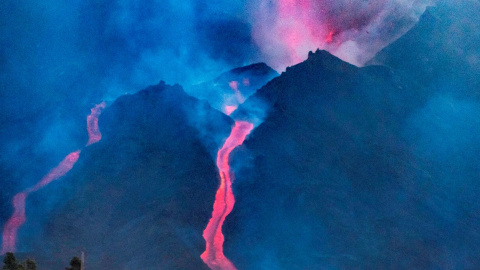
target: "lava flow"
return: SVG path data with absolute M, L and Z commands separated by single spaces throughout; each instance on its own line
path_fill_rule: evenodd
M 91 113 L 87 118 L 87 130 L 89 137 L 89 141 L 87 142 L 87 146 L 95 143 L 101 140 L 101 134 L 98 127 L 98 118 L 100 115 L 102 110 L 106 107 L 106 102 L 101 102 L 103 103 L 98 104 L 93 108 L 91 109 Z
M 78 150 L 69 154 L 65 158 L 58 166 L 53 169 L 34 186 L 14 196 L 13 201 L 14 212 L 11 218 L 7 222 L 4 227 L 3 234 L 2 250 L 0 254 L 4 254 L 7 252 L 14 252 L 16 247 L 16 238 L 19 227 L 23 225 L 26 220 L 25 207 L 25 202 L 30 193 L 32 193 L 40 189 L 53 181 L 58 179 L 66 174 L 73 166 L 79 158 L 80 150 Z
M 26 219 L 25 212 L 25 201 L 28 194 L 25 192 L 20 192 L 14 196 L 12 203 L 14 208 L 14 212 L 11 218 L 7 222 L 4 227 L 3 234 L 3 238 L 2 249 L 0 253 L 2 255 L 7 252 L 11 252 L 15 251 L 16 239 L 17 232 L 19 227 L 24 223 Z
M 227 215 L 232 211 L 235 201 L 231 186 L 235 175 L 230 171 L 229 160 L 229 156 L 233 149 L 242 144 L 246 137 L 253 128 L 253 124 L 245 121 L 236 121 L 231 133 L 222 147 L 217 154 L 217 165 L 220 177 L 220 186 L 217 191 L 213 208 L 212 217 L 203 233 L 203 236 L 206 242 L 206 250 L 201 256 L 202 260 L 213 270 L 233 270 L 237 268 L 227 259 L 223 253 L 223 247 L 224 237 L 222 233 L 222 225 Z
M 28 196 L 32 193 L 39 190 L 50 183 L 62 177 L 72 169 L 79 157 L 81 150 L 78 150 L 69 154 L 54 168 L 35 185 L 15 195 L 12 201 L 14 211 L 11 217 L 5 225 L 2 235 L 3 239 L 2 244 L 2 249 L 0 254 L 4 254 L 7 252 L 15 252 L 16 248 L 17 234 L 18 230 L 26 221 L 25 203 Z M 91 110 L 91 114 L 87 118 L 87 128 L 89 136 L 89 140 L 86 146 L 97 142 L 102 138 L 98 128 L 98 117 L 105 106 L 105 102 L 97 105 Z

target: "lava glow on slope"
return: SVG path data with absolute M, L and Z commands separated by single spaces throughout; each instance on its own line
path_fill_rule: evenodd
M 12 202 L 14 209 L 14 213 L 4 226 L 3 235 L 2 250 L 0 254 L 4 254 L 7 252 L 14 252 L 16 248 L 16 238 L 19 227 L 23 225 L 26 220 L 25 207 L 25 201 L 29 195 L 65 175 L 73 166 L 79 158 L 80 150 L 73 152 L 68 155 L 60 162 L 58 166 L 53 169 L 34 186 L 26 190 L 15 195 Z
M 232 211 L 235 201 L 231 186 L 234 176 L 229 167 L 229 157 L 231 152 L 238 146 L 242 144 L 246 137 L 253 129 L 253 124 L 245 121 L 235 121 L 235 124 L 229 136 L 222 147 L 217 153 L 217 160 L 216 162 L 220 178 L 220 185 L 216 193 L 215 200 L 213 208 L 212 217 L 203 233 L 203 236 L 206 242 L 206 250 L 201 256 L 202 260 L 213 270 L 236 270 L 235 266 L 227 259 L 223 253 L 223 249 L 224 237 L 222 231 L 223 222 L 228 214 Z M 239 104 L 243 103 L 245 99 L 239 89 L 237 81 L 230 81 L 229 86 L 235 93 L 236 105 L 227 105 L 223 107 L 225 112 L 228 116 L 235 111 Z M 249 85 L 249 79 L 244 79 L 243 83 L 245 86 Z
M 226 217 L 232 211 L 235 201 L 231 186 L 234 178 L 234 173 L 230 170 L 229 161 L 230 154 L 235 148 L 243 143 L 246 137 L 253 129 L 254 124 L 244 121 L 235 121 L 235 124 L 229 136 L 222 147 L 217 153 L 217 158 L 216 162 L 220 178 L 220 185 L 216 193 L 215 200 L 213 208 L 212 217 L 203 233 L 203 236 L 206 242 L 206 250 L 201 256 L 202 260 L 213 270 L 236 270 L 235 266 L 227 259 L 223 253 L 223 249 L 224 237 L 222 233 L 222 229 L 223 223 Z M 234 105 L 228 105 L 224 106 L 224 110 L 228 116 L 236 110 L 237 106 L 245 101 L 245 99 L 239 89 L 237 81 L 231 81 L 228 86 L 234 91 L 236 100 Z M 249 85 L 249 80 L 244 78 L 243 83 L 245 86 Z
M 14 210 L 12 215 L 5 225 L 2 234 L 2 249 L 0 254 L 4 254 L 7 252 L 15 252 L 16 248 L 17 236 L 18 229 L 24 224 L 27 218 L 25 208 L 26 204 L 26 200 L 31 193 L 39 190 L 54 181 L 62 177 L 72 169 L 74 165 L 78 160 L 81 152 L 80 149 L 69 154 L 54 168 L 35 185 L 15 195 L 12 201 L 12 203 Z M 105 108 L 105 101 L 91 109 L 91 114 L 87 118 L 87 128 L 89 136 L 89 140 L 86 146 L 97 142 L 102 138 L 98 128 L 98 118 L 103 108 Z
M 232 270 L 237 268 L 227 259 L 223 253 L 223 247 L 224 237 L 222 233 L 222 225 L 227 215 L 232 211 L 235 201 L 231 186 L 235 175 L 230 171 L 229 160 L 229 156 L 233 149 L 242 144 L 246 137 L 253 130 L 253 124 L 245 121 L 236 121 L 231 133 L 222 147 L 217 154 L 217 166 L 220 176 L 220 186 L 217 191 L 213 208 L 212 217 L 202 235 L 206 241 L 206 250 L 201 256 L 202 260 L 213 270 Z
M 226 114 L 229 115 L 233 113 L 237 108 L 237 106 L 225 106 L 225 110 L 224 108 Z
M 230 170 L 229 161 L 230 154 L 237 146 L 242 145 L 247 135 L 254 129 L 254 124 L 244 121 L 235 121 L 235 124 L 229 136 L 222 147 L 217 153 L 217 157 L 216 164 L 219 172 L 220 180 L 220 185 L 216 193 L 215 200 L 213 207 L 212 217 L 203 233 L 203 236 L 206 242 L 206 249 L 201 256 L 202 260 L 207 264 L 210 269 L 215 270 L 237 270 L 232 262 L 225 257 L 223 250 L 224 237 L 222 231 L 222 227 L 226 217 L 232 211 L 235 201 L 231 186 L 234 179 L 234 173 Z M 235 105 L 225 105 L 224 110 L 228 116 L 237 109 L 238 105 L 243 103 L 245 99 L 238 87 L 239 85 L 238 81 L 231 81 L 228 86 L 235 92 Z M 248 78 L 243 79 L 243 86 L 249 86 L 250 82 Z
M 11 252 L 15 251 L 16 241 L 16 237 L 18 229 L 24 223 L 26 219 L 25 210 L 25 201 L 28 193 L 24 192 L 20 192 L 14 196 L 12 203 L 14 208 L 14 212 L 11 218 L 7 222 L 4 227 L 3 236 L 2 249 L 0 253 L 2 255 L 7 252 Z
M 101 102 L 103 103 L 98 104 L 93 108 L 91 109 L 91 113 L 87 118 L 87 129 L 89 137 L 89 142 L 88 140 L 87 146 L 95 143 L 101 140 L 101 134 L 98 127 L 98 118 L 101 113 L 101 112 L 106 106 L 106 102 Z

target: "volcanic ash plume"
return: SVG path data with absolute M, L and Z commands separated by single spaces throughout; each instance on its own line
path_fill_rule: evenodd
M 286 67 L 300 62 L 306 59 L 308 51 L 313 51 L 318 48 L 327 50 L 343 60 L 356 65 L 362 65 L 371 58 L 381 49 L 396 39 L 413 26 L 425 9 L 427 5 L 432 4 L 430 0 L 390 0 L 374 1 L 352 0 L 262 0 L 254 15 L 253 37 L 267 59 L 267 63 L 277 70 L 282 70 Z

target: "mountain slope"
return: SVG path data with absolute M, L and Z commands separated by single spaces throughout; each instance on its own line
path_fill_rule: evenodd
M 218 181 L 214 161 L 201 136 L 214 135 L 219 137 L 228 135 L 233 121 L 219 112 L 185 94 L 180 86 L 168 86 L 162 82 L 132 95 L 122 96 L 102 113 L 99 124 L 103 135 L 102 141 L 86 149 L 77 164 L 67 176 L 47 191 L 41 192 L 32 200 L 39 202 L 51 194 L 65 194 L 56 200 L 58 208 L 51 213 L 34 213 L 49 216 L 43 237 L 34 244 L 33 252 L 44 258 L 38 258 L 40 269 L 52 269 L 61 267 L 60 262 L 67 262 L 72 255 L 84 250 L 87 257 L 87 267 L 93 269 L 208 269 L 199 257 L 205 247 L 202 232 L 209 219 Z M 192 115 L 199 117 L 194 111 L 201 111 L 202 121 L 196 122 Z M 48 260 L 54 261 L 50 266 Z M 212 139 L 214 145 L 217 139 Z
M 480 98 L 480 47 L 480 36 L 478 32 L 480 25 L 480 20 L 477 16 L 480 12 L 480 5 L 478 1 L 467 0 L 459 2 L 439 1 L 436 7 L 431 7 L 427 9 L 420 19 L 419 23 L 403 36 L 393 43 L 382 50 L 371 60 L 370 64 L 386 65 L 400 72 L 404 72 L 406 76 L 412 78 L 421 85 L 455 95 L 456 91 L 476 98 Z
M 249 108 L 258 101 L 269 104 L 271 108 L 264 122 L 252 133 L 233 159 L 239 169 L 234 187 L 236 206 L 227 220 L 225 253 L 239 269 L 477 269 L 480 265 L 475 251 L 480 249 L 479 231 L 475 224 L 480 208 L 475 196 L 480 190 L 477 180 L 480 167 L 478 161 L 480 150 L 479 105 L 464 92 L 462 101 L 442 94 L 438 89 L 419 84 L 403 72 L 378 66 L 360 68 L 347 64 L 323 51 L 317 51 L 304 62 L 292 67 L 257 92 L 244 105 Z

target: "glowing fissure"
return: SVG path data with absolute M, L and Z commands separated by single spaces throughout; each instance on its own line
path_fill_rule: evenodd
M 12 201 L 12 203 L 14 210 L 12 215 L 4 226 L 2 237 L 2 249 L 0 253 L 2 255 L 8 252 L 16 252 L 17 233 L 19 229 L 25 222 L 27 220 L 25 208 L 26 204 L 26 200 L 30 194 L 41 189 L 41 188 L 62 177 L 72 169 L 74 165 L 78 160 L 81 152 L 80 149 L 69 154 L 54 168 L 35 185 L 15 195 Z M 104 101 L 91 109 L 91 114 L 87 118 L 87 129 L 89 136 L 89 140 L 86 146 L 98 142 L 101 138 L 101 134 L 98 128 L 98 118 L 102 110 L 106 105 Z
M 232 211 L 235 201 L 231 186 L 234 179 L 234 175 L 229 166 L 229 158 L 230 154 L 235 148 L 243 143 L 246 137 L 253 129 L 253 124 L 245 121 L 236 121 L 230 135 L 227 139 L 222 147 L 217 154 L 217 167 L 219 171 L 220 179 L 220 185 L 216 193 L 215 200 L 213 208 L 212 217 L 203 233 L 203 236 L 206 242 L 206 250 L 201 256 L 202 260 L 213 270 L 236 270 L 235 266 L 227 259 L 223 253 L 223 247 L 224 237 L 222 233 L 222 225 L 227 215 Z

